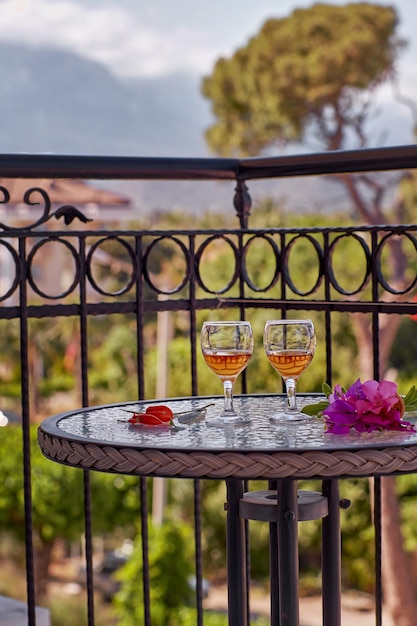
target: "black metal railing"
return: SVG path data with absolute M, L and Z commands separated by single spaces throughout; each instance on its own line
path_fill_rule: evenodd
M 248 318 L 253 310 L 285 316 L 297 310 L 316 314 L 322 327 L 327 382 L 331 383 L 337 371 L 332 326 L 335 315 L 347 313 L 367 316 L 371 336 L 372 374 L 379 378 L 383 361 L 379 344 L 381 315 L 407 316 L 415 313 L 417 225 L 394 225 L 298 228 L 250 228 L 251 200 L 247 184 L 261 179 L 411 169 L 417 167 L 416 146 L 259 159 L 162 159 L 36 155 L 0 155 L 1 179 L 32 179 L 32 184 L 21 201 L 40 214 L 27 226 L 16 226 L 12 215 L 0 228 L 0 322 L 6 335 L 9 322 L 17 319 L 21 377 L 22 449 L 24 464 L 28 624 L 35 625 L 36 583 L 33 553 L 30 427 L 36 417 L 33 397 L 38 375 L 33 366 L 34 321 L 71 319 L 79 363 L 74 371 L 80 391 L 79 402 L 84 406 L 101 402 L 91 385 L 91 336 L 100 329 L 94 322 L 103 318 L 129 321 L 136 344 L 132 347 L 136 373 L 135 392 L 138 398 L 150 398 L 154 391 L 146 375 L 148 360 L 146 327 L 150 317 L 166 311 L 181 317 L 181 331 L 188 343 L 188 364 L 185 369 L 184 395 L 199 393 L 198 338 L 199 322 L 207 312 L 217 310 Z M 236 213 L 236 227 L 231 229 L 123 230 L 96 229 L 78 206 L 53 206 L 47 194 L 33 185 L 33 179 L 68 178 L 91 180 L 151 180 L 236 181 L 236 187 L 230 206 Z M 90 477 L 86 471 L 84 483 L 88 622 L 94 624 L 92 516 L 90 500 Z M 194 484 L 197 597 L 197 623 L 202 624 L 201 501 L 200 483 Z M 410 250 L 401 287 L 387 264 L 385 251 L 400 241 Z M 145 551 L 145 598 L 150 590 L 146 567 L 148 482 L 140 480 L 141 517 Z M 348 240 L 359 260 L 360 272 L 355 274 L 354 286 L 345 284 L 344 245 Z M 303 262 L 308 263 L 308 282 L 299 283 L 297 270 Z M 252 255 L 268 260 L 265 267 L 254 273 Z M 224 273 L 216 272 L 216 259 L 221 250 Z M 1 190 L 5 206 L 10 201 L 6 181 Z M 243 379 L 243 392 L 254 391 L 250 379 Z M 145 601 L 145 624 L 151 624 L 151 610 Z

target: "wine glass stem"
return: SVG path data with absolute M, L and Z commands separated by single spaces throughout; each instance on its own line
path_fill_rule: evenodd
M 293 378 L 286 378 L 285 382 L 287 397 L 287 411 L 298 411 L 296 400 L 296 380 Z
M 231 414 L 235 413 L 233 406 L 233 383 L 229 380 L 223 381 L 224 397 L 224 411 Z

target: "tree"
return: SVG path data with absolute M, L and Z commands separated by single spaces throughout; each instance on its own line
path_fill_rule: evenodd
M 395 64 L 399 53 L 405 44 L 396 36 L 397 16 L 394 8 L 364 3 L 341 6 L 317 4 L 308 9 L 297 9 L 287 18 L 268 20 L 246 46 L 237 50 L 230 59 L 221 58 L 216 63 L 212 75 L 203 80 L 203 93 L 211 102 L 216 121 L 206 133 L 209 148 L 222 155 L 256 155 L 279 144 L 305 140 L 312 132 L 327 150 L 341 149 L 351 142 L 365 144 L 364 124 L 369 108 L 370 95 L 377 87 L 395 74 Z
M 368 146 L 366 126 L 371 111 L 372 98 L 377 87 L 395 76 L 398 56 L 405 44 L 397 35 L 398 17 L 393 7 L 367 3 L 357 3 L 344 6 L 317 4 L 307 9 L 297 9 L 288 18 L 268 20 L 248 44 L 235 52 L 231 58 L 218 60 L 211 76 L 205 78 L 202 88 L 205 96 L 210 99 L 216 120 L 206 133 L 207 144 L 214 151 L 223 155 L 254 156 L 287 143 L 316 140 L 325 151 Z M 398 625 L 411 626 L 415 623 L 416 606 L 411 593 L 407 568 L 400 546 L 398 505 L 393 480 L 382 480 L 382 533 L 390 543 L 395 532 L 394 550 L 384 552 L 387 558 L 383 564 L 386 602 Z M 388 192 L 392 190 L 392 181 L 387 176 L 339 174 L 333 177 L 345 190 L 359 219 L 368 224 L 401 223 L 404 212 L 404 199 L 400 194 L 389 215 L 383 209 Z M 370 318 L 360 313 L 352 317 L 353 330 L 357 341 L 361 377 L 373 378 Z M 387 247 L 392 285 L 399 293 L 406 284 L 406 255 L 399 241 L 392 237 Z M 400 323 L 399 316 L 380 315 L 380 376 L 386 371 L 390 350 Z M 386 293 L 384 299 L 400 297 Z

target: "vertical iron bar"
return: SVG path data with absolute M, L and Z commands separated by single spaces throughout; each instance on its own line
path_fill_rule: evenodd
M 298 547 L 298 512 L 297 485 L 296 481 L 289 479 L 279 480 L 278 499 L 277 506 L 278 542 L 280 617 L 280 626 L 299 626 L 299 570 Z
M 376 626 L 382 626 L 382 562 L 382 549 L 381 504 L 381 477 L 374 477 L 374 514 L 375 550 L 375 612 Z
M 245 528 L 244 521 L 239 515 L 239 502 L 243 495 L 243 486 L 241 481 L 233 480 L 226 480 L 227 498 L 227 567 L 228 589 L 228 622 L 229 626 L 247 626 L 247 608 L 246 591 L 247 587 L 246 574 L 245 533 Z
M 246 605 L 247 621 L 250 625 L 250 593 L 251 571 L 251 560 L 250 547 L 249 524 L 249 520 L 244 518 L 244 525 L 245 547 L 246 561 L 245 565 L 246 569 Z M 246 493 L 249 489 L 249 483 L 245 480 L 243 483 L 243 491 Z
M 381 626 L 382 621 L 382 538 L 381 479 L 375 476 L 374 481 L 374 521 L 375 543 L 375 596 L 376 606 L 375 610 L 376 626 Z M 374 380 L 380 380 L 380 367 L 379 330 L 379 315 L 377 309 L 372 312 L 372 332 L 373 358 Z M 378 243 L 378 235 L 377 231 L 372 231 L 372 298 L 375 303 L 379 301 L 377 268 L 378 258 L 375 251 Z
M 326 360 L 326 382 L 332 387 L 332 347 L 331 324 L 331 312 L 327 306 L 325 309 L 325 338 Z M 324 262 L 322 271 L 324 272 L 325 280 L 325 300 L 330 303 L 331 299 L 329 273 L 329 263 Z M 329 259 L 329 234 L 326 230 L 324 234 L 324 259 Z
M 194 513 L 195 553 L 196 581 L 197 626 L 203 626 L 203 577 L 202 554 L 202 545 L 201 538 L 202 534 L 201 519 L 202 510 L 201 499 L 201 481 L 195 479 L 194 484 Z M 191 391 L 192 395 L 197 395 L 198 390 L 197 379 L 197 355 L 196 357 L 197 343 L 196 312 L 196 296 L 195 273 L 195 236 L 189 236 L 189 256 L 190 271 L 189 288 L 190 310 L 190 337 L 191 359 Z
M 197 626 L 203 626 L 203 578 L 202 555 L 202 548 L 201 535 L 202 531 L 201 524 L 201 480 L 194 480 L 194 517 L 195 521 L 194 525 L 195 539 L 195 557 L 196 579 L 196 593 L 197 615 Z
M 138 398 L 143 399 L 145 395 L 144 382 L 144 352 L 143 329 L 144 312 L 143 295 L 143 271 L 142 248 L 142 238 L 138 235 L 135 239 L 137 265 L 136 288 L 135 296 L 136 300 L 136 335 L 137 357 L 137 372 Z
M 80 237 L 79 243 L 80 247 L 80 265 L 81 269 L 80 278 L 80 311 L 79 315 L 80 323 L 80 351 L 81 373 L 81 379 L 82 401 L 84 407 L 88 406 L 89 400 L 88 369 L 88 322 L 87 301 L 86 278 L 87 273 L 86 260 L 86 243 L 84 238 Z
M 148 490 L 146 477 L 141 476 L 140 479 L 141 531 L 142 545 L 142 564 L 143 562 L 142 573 L 143 594 L 144 602 L 144 626 L 152 626 L 150 607 L 150 589 L 149 566 L 149 544 L 148 521 Z
M 246 273 L 244 268 L 245 258 L 243 253 L 244 247 L 243 235 L 242 231 L 247 229 L 252 204 L 252 200 L 247 187 L 244 181 L 238 179 L 235 191 L 234 204 L 240 223 L 240 232 L 238 237 L 239 288 L 239 294 L 242 301 L 245 299 L 245 282 L 244 277 Z M 245 559 L 242 561 L 245 568 L 244 578 L 245 586 L 245 600 L 246 620 L 249 625 L 250 621 L 250 577 L 251 569 L 250 548 L 249 523 L 247 519 L 243 519 L 243 524 Z M 248 393 L 248 387 L 247 370 L 245 369 L 241 375 L 241 389 L 243 394 Z M 240 308 L 240 320 L 246 320 L 246 309 L 244 303 Z M 247 482 L 243 482 L 243 490 L 247 490 L 248 486 Z
M 190 280 L 189 287 L 190 309 L 190 336 L 191 358 L 191 391 L 192 395 L 197 395 L 198 391 L 197 362 L 198 336 L 198 331 L 196 323 L 196 284 L 195 275 L 196 277 L 195 258 L 195 236 L 190 236 L 189 240 L 190 262 Z
M 245 261 L 243 253 L 244 246 L 242 230 L 247 228 L 248 217 L 250 212 L 251 203 L 251 199 L 244 182 L 238 181 L 234 203 L 240 219 L 241 230 L 238 235 L 238 257 L 237 261 L 239 270 L 239 297 L 242 303 L 244 302 L 245 296 L 245 283 L 244 276 L 245 274 L 243 265 Z M 243 394 L 247 394 L 247 370 L 245 369 L 241 374 L 241 389 Z M 246 319 L 245 310 L 245 305 L 241 304 L 239 308 L 240 317 L 241 321 Z
M 81 269 L 80 282 L 80 348 L 82 403 L 84 407 L 88 406 L 89 400 L 88 369 L 88 324 L 87 301 L 86 278 L 86 252 L 85 239 L 81 236 L 79 240 L 80 250 L 80 265 Z M 94 585 L 93 562 L 92 521 L 91 482 L 90 474 L 88 470 L 84 470 L 83 474 L 84 482 L 84 508 L 85 542 L 86 575 L 88 626 L 94 626 Z
M 22 238 L 19 241 L 19 251 L 21 266 L 20 293 L 20 349 L 21 371 L 21 391 L 22 425 L 23 468 L 24 490 L 25 536 L 27 596 L 28 616 L 28 626 L 36 626 L 36 605 L 33 538 L 32 500 L 31 477 L 31 459 L 29 385 L 29 368 L 28 353 L 29 349 L 28 324 L 27 292 L 26 283 L 28 271 L 26 261 L 26 240 Z
M 93 562 L 92 526 L 91 486 L 90 473 L 87 469 L 83 471 L 84 481 L 84 505 L 85 527 L 85 547 L 86 569 L 87 600 L 88 622 L 88 626 L 94 626 L 94 587 Z
M 324 480 L 322 484 L 322 493 L 328 500 L 328 515 L 322 519 L 322 580 L 323 626 L 340 626 L 341 622 L 341 548 L 339 480 Z
M 277 523 L 270 523 L 269 528 L 269 566 L 270 588 L 270 602 L 271 626 L 280 626 L 280 596 L 279 577 L 278 544 L 278 527 Z
M 373 309 L 372 316 L 372 336 L 373 358 L 373 373 L 375 381 L 380 379 L 380 360 L 379 337 L 379 314 L 377 309 Z M 372 301 L 376 303 L 379 301 L 377 268 L 378 258 L 376 253 L 378 242 L 378 235 L 377 231 L 372 231 Z
M 281 231 L 280 235 L 281 255 L 281 298 L 282 302 L 281 307 L 281 317 L 285 319 L 287 315 L 286 293 L 287 287 L 288 274 L 287 265 L 287 258 L 286 237 L 285 232 Z M 281 379 L 281 390 L 284 394 L 286 391 L 284 379 Z
M 279 588 L 278 541 L 278 527 L 277 522 L 271 522 L 269 525 L 269 566 L 270 588 L 270 606 L 271 618 L 270 622 L 272 626 L 279 626 L 280 622 L 280 592 Z M 277 481 L 269 481 L 268 485 L 268 489 L 273 490 L 277 490 L 278 486 Z

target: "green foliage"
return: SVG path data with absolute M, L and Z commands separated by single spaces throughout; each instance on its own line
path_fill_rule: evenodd
M 55 592 L 48 600 L 48 607 L 50 614 L 51 626 L 88 626 L 87 605 L 85 594 L 70 597 Z M 96 602 L 94 611 L 95 623 L 101 626 L 115 626 L 115 620 L 112 607 L 108 603 L 104 604 Z
M 150 527 L 150 542 L 149 555 L 150 577 L 151 611 L 152 623 L 156 626 L 194 626 L 196 622 L 196 609 L 191 608 L 194 602 L 194 592 L 190 583 L 193 573 L 193 531 L 189 523 L 174 518 L 159 527 Z M 116 574 L 121 583 L 121 588 L 114 598 L 114 604 L 119 626 L 137 626 L 143 623 L 142 553 L 141 539 L 139 533 L 135 541 L 133 553 L 127 564 Z M 204 626 L 227 626 L 227 615 L 205 610 L 204 615 Z M 265 626 L 269 623 L 267 619 L 259 618 L 253 621 L 254 626 Z M 174 481 L 175 485 L 178 483 L 191 486 L 191 481 Z M 176 503 L 185 511 L 184 501 Z M 203 556 L 206 556 L 206 548 L 203 546 Z M 204 524 L 206 531 L 208 526 Z
M 50 611 L 51 619 L 51 626 L 87 626 L 87 619 L 85 607 L 85 604 L 81 602 L 79 598 L 67 598 L 65 599 L 54 597 L 50 600 L 48 607 Z
M 184 608 L 189 606 L 193 603 L 194 594 L 189 581 L 193 573 L 193 549 L 192 529 L 184 524 L 168 522 L 157 528 L 150 527 L 149 563 L 152 622 L 156 626 L 181 626 L 181 614 Z M 118 573 L 118 578 L 121 582 L 121 588 L 115 598 L 115 604 L 120 626 L 136 626 L 143 623 L 142 554 L 141 537 L 139 533 L 136 538 L 132 555 L 128 562 Z
M 369 479 L 348 479 L 340 481 L 340 492 L 341 498 L 349 499 L 352 503 L 349 509 L 340 512 L 342 539 L 342 585 L 344 589 L 355 589 L 372 593 L 374 582 L 374 535 L 371 512 L 369 486 Z M 299 523 L 300 568 L 302 575 L 301 584 L 308 587 L 313 585 L 313 590 L 317 591 L 321 584 L 321 522 L 317 520 Z M 299 481 L 298 489 L 321 491 L 321 485 L 319 481 Z
M 404 316 L 402 320 L 394 343 L 391 350 L 389 362 L 390 367 L 398 371 L 399 381 L 407 388 L 410 383 L 415 383 L 415 356 L 417 349 L 417 322 L 409 317 Z
M 63 373 L 56 372 L 53 376 L 49 376 L 45 378 L 39 382 L 39 391 L 42 397 L 49 397 L 58 392 L 69 392 L 74 389 L 74 379 L 73 375 L 67 372 Z
M 36 428 L 31 427 L 32 505 L 33 533 L 36 557 L 42 557 L 43 568 L 42 575 L 46 577 L 51 556 L 50 548 L 58 538 L 69 542 L 80 538 L 84 530 L 84 510 L 83 487 L 84 473 L 80 470 L 50 461 L 42 455 L 36 441 Z M 0 429 L 0 451 L 2 482 L 0 490 L 0 533 L 23 543 L 25 536 L 25 524 L 22 447 L 22 435 L 21 428 L 14 426 L 8 426 Z M 122 527 L 125 534 L 132 533 L 138 513 L 137 477 L 123 476 L 100 473 L 91 473 L 93 520 L 93 531 L 97 534 L 113 532 Z M 37 574 L 41 577 L 40 569 Z
M 348 129 L 357 135 L 368 105 L 369 92 L 392 75 L 398 54 L 404 44 L 395 34 L 398 20 L 394 7 L 364 3 L 336 6 L 319 3 L 305 9 L 296 9 L 289 17 L 267 20 L 258 33 L 228 59 L 222 58 L 217 61 L 211 76 L 205 78 L 202 88 L 203 95 L 210 100 L 216 121 L 205 134 L 210 149 L 222 155 L 255 155 L 275 144 L 301 140 L 308 129 L 313 129 L 330 150 L 340 147 L 342 138 L 348 136 Z
M 96 404 L 103 404 L 121 399 L 123 393 L 124 399 L 133 399 L 138 397 L 137 385 L 136 348 L 136 330 L 134 320 L 127 317 L 122 318 L 118 316 L 109 320 L 104 317 L 90 321 L 89 337 L 90 341 L 89 352 L 90 357 L 89 366 L 89 381 L 91 389 L 91 397 L 90 402 Z
M 74 387 L 74 378 L 72 369 L 69 363 L 67 350 L 73 347 L 78 335 L 77 321 L 72 318 L 64 319 L 33 319 L 29 321 L 29 332 L 31 344 L 32 360 L 32 369 L 43 376 L 38 382 L 36 391 L 39 395 L 47 397 L 58 391 L 71 391 Z
M 47 543 L 58 537 L 70 540 L 81 534 L 83 517 L 82 484 L 82 472 L 47 460 L 40 452 L 36 442 L 36 431 L 32 428 L 32 473 L 33 523 L 38 542 Z M 0 492 L 0 529 L 23 541 L 25 532 L 24 523 L 23 461 L 21 452 L 22 442 L 22 430 L 14 425 L 0 429 L 0 450 L 2 481 Z M 68 494 L 70 502 L 62 494 Z
M 168 381 L 167 397 L 179 397 L 191 395 L 191 365 L 190 344 L 188 338 L 181 336 L 177 336 L 168 343 L 166 356 L 169 374 Z M 147 365 L 145 373 L 145 385 L 148 397 L 155 397 L 157 386 L 157 379 L 159 375 L 157 364 L 158 356 L 156 347 L 150 349 L 147 355 Z

